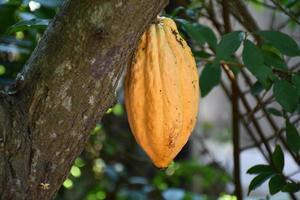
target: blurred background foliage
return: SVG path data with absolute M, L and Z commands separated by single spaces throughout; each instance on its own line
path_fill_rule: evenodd
M 232 176 L 215 161 L 203 163 L 191 153 L 191 147 L 189 142 L 172 164 L 165 170 L 155 168 L 142 150 L 136 143 L 130 131 L 124 109 L 121 86 L 119 90 L 119 102 L 112 108 L 108 110 L 102 122 L 98 124 L 92 132 L 89 140 L 83 153 L 76 159 L 68 177 L 58 193 L 56 200 L 100 200 L 104 199 L 133 200 L 137 199 L 198 200 L 235 200 L 232 188 Z M 42 36 L 49 23 L 56 13 L 62 2 L 61 0 L 0 0 L 0 82 L 4 90 L 6 86 L 13 83 L 15 77 L 24 65 Z M 215 52 L 217 48 L 219 35 L 212 29 L 202 24 L 194 24 L 199 17 L 208 17 L 203 15 L 207 1 L 200 0 L 192 1 L 171 1 L 164 14 L 174 18 L 178 24 L 183 36 L 193 45 L 193 52 L 197 61 L 208 60 Z M 202 91 L 203 97 L 215 86 L 219 84 L 219 80 L 216 74 L 220 76 L 221 71 L 212 67 L 205 67 L 204 72 L 208 74 L 209 80 L 203 78 Z M 284 8 L 289 10 L 295 18 L 299 18 L 300 4 L 298 0 L 281 0 L 276 2 Z M 258 76 L 259 81 L 250 89 L 253 95 L 261 93 L 264 89 L 268 90 L 265 82 Z M 248 2 L 258 10 L 262 10 L 269 6 L 273 5 L 261 0 L 253 0 Z M 223 131 L 216 139 L 222 141 L 231 139 L 231 129 Z M 297 27 L 297 23 L 289 18 L 286 26 Z M 280 111 L 274 109 L 269 112 L 280 116 L 285 114 Z M 202 130 L 209 130 L 212 124 L 202 124 Z M 279 57 L 276 62 L 279 67 L 286 66 Z M 233 64 L 232 70 L 235 74 L 239 73 L 239 67 Z M 235 58 L 229 56 L 226 61 L 236 62 Z M 206 44 L 211 50 L 200 48 Z M 201 154 L 210 154 L 205 149 Z M 261 182 L 253 186 L 258 187 Z

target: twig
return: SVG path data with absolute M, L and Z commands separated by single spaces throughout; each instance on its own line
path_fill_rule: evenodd
M 228 65 L 224 64 L 223 63 L 223 67 L 228 69 L 227 70 L 231 72 L 230 80 L 231 82 L 232 93 L 231 97 L 232 109 L 232 128 L 233 134 L 232 132 L 233 148 L 234 167 L 233 171 L 234 177 L 235 190 L 235 194 L 238 200 L 242 200 L 243 199 L 243 195 L 241 182 L 240 165 L 240 139 L 239 118 L 239 106 L 238 102 L 239 96 L 237 89 L 237 77 L 235 77 L 233 73 L 229 70 Z M 223 16 L 225 33 L 228 33 L 232 31 L 230 19 L 228 0 L 222 0 L 222 7 L 223 11 L 222 14 Z
M 235 18 L 239 21 L 242 26 L 246 28 L 249 32 L 252 32 L 260 29 L 256 22 L 251 15 L 249 11 L 243 1 L 239 0 L 230 0 L 229 3 L 231 12 Z M 255 35 L 254 36 L 257 41 L 259 41 L 259 37 Z
M 219 32 L 220 33 L 222 34 L 223 33 L 223 29 L 222 25 L 218 22 L 217 17 L 214 10 L 214 5 L 213 0 L 209 0 L 209 5 L 207 7 L 207 11 L 211 21 L 212 21 L 213 24 Z
M 261 109 L 265 107 L 269 104 L 273 102 L 274 101 L 275 101 L 273 96 L 270 96 L 268 99 L 263 102 L 262 101 L 261 99 L 258 103 L 257 101 L 257 104 L 252 110 L 250 113 L 247 113 L 247 112 L 242 115 L 244 117 L 250 118 L 249 117 L 250 115 L 254 115 L 255 114 Z
M 252 129 L 249 128 L 248 124 L 245 119 L 246 118 L 240 118 L 242 124 L 246 131 L 246 132 L 250 138 L 253 142 L 255 147 L 257 147 L 260 151 L 263 156 L 268 163 L 269 161 L 268 157 L 263 149 L 260 144 L 262 143 L 256 138 L 254 133 Z M 226 87 L 223 81 L 221 81 L 220 84 L 228 99 L 231 100 L 231 95 L 229 91 Z
M 271 19 L 269 27 L 270 30 L 273 30 L 274 29 L 274 25 L 276 17 L 276 11 L 273 11 L 271 14 Z
M 285 128 L 281 128 L 279 131 L 270 136 L 265 139 L 268 141 L 269 141 L 277 137 L 279 137 L 279 135 L 281 135 L 285 130 Z M 261 141 L 257 143 L 256 143 L 246 146 L 244 146 L 241 150 L 241 151 L 245 151 L 245 150 L 257 147 L 257 144 L 261 145 L 262 143 L 262 141 Z M 292 123 L 293 124 L 295 124 L 299 122 L 300 120 L 300 116 L 299 118 L 294 120 Z
M 299 69 L 300 65 L 300 61 L 296 63 L 292 66 L 291 66 L 290 70 L 293 71 L 295 70 L 296 72 L 298 67 Z
M 252 2 L 258 5 L 260 5 L 268 8 L 274 10 L 276 9 L 276 7 L 266 3 L 262 1 L 254 0 L 249 0 Z
M 289 17 L 288 19 L 283 22 L 282 23 L 278 25 L 277 30 L 280 30 L 287 26 L 288 24 L 291 20 Z M 295 17 L 299 17 L 300 16 L 300 12 L 299 12 L 295 14 Z
M 290 154 L 293 158 L 296 163 L 300 166 L 300 161 L 290 148 L 287 143 L 285 139 L 282 135 L 278 135 L 279 139 L 282 143 L 286 149 Z M 265 113 L 267 121 L 268 121 L 271 126 L 271 127 L 275 133 L 277 133 L 279 129 L 276 124 L 274 120 L 267 111 L 266 107 L 262 107 L 263 114 L 264 113 Z M 251 80 L 246 73 L 242 70 L 240 71 L 243 73 L 241 73 L 245 79 L 248 85 L 252 85 L 253 84 Z M 255 98 L 259 103 L 260 99 L 256 96 L 255 97 Z M 251 118 L 253 118 L 253 115 L 251 115 Z M 254 122 L 256 122 L 252 120 L 254 119 L 250 119 Z M 249 112 L 248 109 L 247 112 Z
M 281 3 L 276 0 L 271 0 L 269 1 L 273 2 L 274 5 L 280 10 L 293 20 L 298 24 L 300 25 L 300 23 L 296 17 L 294 16 L 295 15 L 285 9 L 281 4 Z
M 265 137 L 260 125 L 255 118 L 255 116 L 253 115 L 249 115 L 249 119 L 252 121 L 255 128 L 256 129 L 259 136 L 263 142 L 266 149 L 268 153 L 268 154 L 270 158 L 272 154 L 271 149 Z M 242 102 L 246 110 L 246 111 L 250 113 L 251 112 L 251 108 L 247 100 L 244 96 L 240 95 L 240 99 L 241 99 Z M 241 94 L 241 92 L 238 87 L 238 90 L 239 94 Z M 226 72 L 227 76 L 229 76 L 228 72 L 227 74 Z

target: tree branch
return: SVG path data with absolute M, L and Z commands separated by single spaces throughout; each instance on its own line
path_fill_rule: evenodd
M 238 200 L 242 200 L 243 199 L 243 195 L 241 181 L 241 176 L 240 171 L 241 173 L 240 160 L 240 138 L 239 115 L 239 96 L 237 88 L 238 76 L 235 76 L 226 64 L 221 65 L 227 73 L 231 74 L 233 76 L 229 76 L 231 83 L 231 87 L 232 93 L 231 97 L 232 115 L 232 135 L 233 151 L 234 167 L 233 171 L 235 188 L 235 194 Z M 225 33 L 228 33 L 232 31 L 229 9 L 229 4 L 227 0 L 223 0 L 221 1 L 222 7 L 222 13 L 224 25 Z
M 270 0 L 276 7 L 284 13 L 291 19 L 297 23 L 299 26 L 300 24 L 300 23 L 297 18 L 298 17 L 294 16 L 295 15 L 285 9 L 281 4 L 281 3 L 276 0 Z
M 0 156 L 7 160 L 0 160 L 0 167 L 4 166 L 0 175 L 0 180 L 5 180 L 0 183 L 0 199 L 51 199 L 67 176 L 73 161 L 83 149 L 90 131 L 101 118 L 109 107 L 113 105 L 116 99 L 114 92 L 121 74 L 126 65 L 131 62 L 132 55 L 138 40 L 145 29 L 166 4 L 168 0 L 112 0 L 92 1 L 69 0 L 64 4 L 59 13 L 52 22 L 20 75 L 19 82 L 15 88 L 15 94 L 11 97 L 15 112 L 11 114 L 13 126 L 10 137 L 5 139 L 4 151 L 0 151 Z
M 241 24 L 250 32 L 254 31 L 255 30 L 259 30 L 259 28 L 257 24 L 251 15 L 249 11 L 243 1 L 239 0 L 231 0 L 233 1 L 229 1 L 231 6 L 230 5 L 231 11 L 232 13 Z

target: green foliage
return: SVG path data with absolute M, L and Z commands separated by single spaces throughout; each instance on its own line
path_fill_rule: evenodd
M 35 1 L 9 0 L 7 1 L 0 1 L 0 64 L 1 68 L 0 79 L 0 83 L 6 84 L 12 80 L 20 70 L 22 66 L 27 60 L 35 47 L 41 36 L 48 25 L 49 19 L 53 18 L 53 17 L 56 12 L 57 6 L 63 2 L 61 1 L 47 0 Z M 35 4 L 36 8 L 32 9 L 33 4 Z
M 284 155 L 282 150 L 280 146 L 278 145 L 276 145 L 276 147 L 272 155 L 272 161 L 276 170 L 280 172 L 282 172 L 284 165 Z
M 263 53 L 264 64 L 268 66 L 273 66 L 271 67 L 277 68 L 283 70 L 287 70 L 287 65 L 283 59 L 277 54 L 271 51 L 267 50 L 264 50 L 263 48 L 262 55 Z
M 256 174 L 256 177 L 252 179 L 248 189 L 248 193 L 249 195 L 251 191 L 254 190 L 262 184 L 276 173 L 276 172 L 272 166 L 268 165 L 256 165 L 248 169 L 247 173 L 250 174 Z
M 252 190 L 254 190 L 260 186 L 267 180 L 274 175 L 272 174 L 274 173 L 261 173 L 254 178 L 253 179 L 250 184 L 248 190 L 248 196 Z
M 280 192 L 285 185 L 286 184 L 285 179 L 285 177 L 279 174 L 278 176 L 278 174 L 274 176 L 270 179 L 269 184 L 269 188 L 271 196 L 272 195 L 277 193 Z
M 264 89 L 263 85 L 258 81 L 256 81 L 251 87 L 250 91 L 252 95 L 257 96 L 261 93 Z
M 296 74 L 294 74 L 292 78 L 292 82 L 295 87 L 296 88 L 298 97 L 300 97 L 300 75 Z
M 282 192 L 296 193 L 296 192 L 300 191 L 300 183 L 290 182 L 288 183 L 282 188 Z
M 245 63 L 246 67 L 250 67 L 250 68 L 256 65 L 258 65 L 259 66 L 264 64 L 264 57 L 260 49 L 254 44 L 249 40 L 245 40 L 244 43 L 243 57 L 244 65 Z
M 44 29 L 48 26 L 49 22 L 49 20 L 41 19 L 33 18 L 35 19 L 21 21 L 11 26 L 8 30 L 9 33 L 12 33 L 26 30 L 31 29 Z
M 282 190 L 282 189 L 286 184 L 285 177 L 283 177 L 283 176 L 279 174 L 280 175 L 275 175 L 270 179 L 269 184 L 269 190 L 271 195 L 273 195 L 277 193 Z
M 188 36 L 198 45 L 203 46 L 206 44 L 208 44 L 209 48 L 213 51 L 215 51 L 217 43 L 217 38 L 215 34 L 211 28 L 202 24 L 196 23 L 192 23 L 186 20 L 182 19 L 174 18 L 174 19 L 177 23 L 180 29 L 187 33 Z
M 271 86 L 272 72 L 271 68 L 267 67 L 264 63 L 264 58 L 262 53 L 260 49 L 254 45 L 251 41 L 247 40 L 245 40 L 244 45 L 243 56 L 243 61 L 245 65 L 249 70 L 259 81 L 264 87 L 264 88 L 268 90 Z
M 244 32 L 240 31 L 235 31 L 222 36 L 221 40 L 218 44 L 216 48 L 216 57 L 221 60 L 222 59 L 227 59 L 231 57 L 237 50 L 239 48 L 244 37 Z
M 258 31 L 260 32 L 255 32 L 262 37 L 265 41 L 270 43 L 282 53 L 289 56 L 299 56 L 300 54 L 300 50 L 296 42 L 291 37 L 286 34 L 276 31 Z
M 297 94 L 297 90 L 292 84 L 285 80 L 277 80 L 274 84 L 273 91 L 275 98 L 280 105 L 288 112 L 294 112 L 297 107 L 298 103 L 299 103 Z
M 295 126 L 288 121 L 286 121 L 286 134 L 287 142 L 290 148 L 297 154 L 299 153 L 300 149 L 300 136 Z
M 275 108 L 271 107 L 270 107 L 266 109 L 268 113 L 272 114 L 273 115 L 278 117 L 282 117 L 283 116 L 282 112 Z
M 207 95 L 215 86 L 219 84 L 221 77 L 221 70 L 217 62 L 212 63 L 214 64 L 207 64 L 204 68 L 200 77 L 200 81 L 201 95 L 203 97 Z
M 269 165 L 256 165 L 247 170 L 247 173 L 249 174 L 253 174 L 268 173 L 274 173 L 274 169 Z
M 248 194 L 252 191 L 254 190 L 269 179 L 269 191 L 271 195 L 273 195 L 281 191 L 283 192 L 287 192 L 288 191 L 292 193 L 298 191 L 299 189 L 299 184 L 294 182 L 291 183 L 287 182 L 286 178 L 283 174 L 284 160 L 284 155 L 280 146 L 278 144 L 275 148 L 274 152 L 272 154 L 272 164 L 270 165 L 262 164 L 251 167 L 247 172 L 249 174 L 254 174 L 256 175 L 252 180 L 249 186 L 248 190 Z
M 176 21 L 181 25 L 183 29 L 189 36 L 192 39 L 200 45 L 205 45 L 203 44 L 207 43 L 211 49 L 215 50 L 217 43 L 217 39 L 214 33 L 209 27 L 196 23 L 191 23 L 185 20 L 181 19 L 177 19 Z
M 0 2 L 0 11 L 1 15 L 0 22 L 0 34 L 3 34 L 6 30 L 8 28 L 12 25 L 14 24 L 15 20 L 15 13 L 18 8 L 20 5 L 20 3 L 16 2 L 9 1 L 5 3 L 1 3 L 1 0 Z

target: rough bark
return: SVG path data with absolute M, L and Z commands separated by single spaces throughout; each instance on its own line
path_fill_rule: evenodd
M 50 25 L 36 49 L 20 74 L 16 83 L 9 93 L 0 93 L 0 199 L 42 199 L 47 200 L 53 197 L 68 174 L 73 161 L 83 149 L 90 131 L 101 118 L 106 111 L 115 101 L 114 92 L 120 76 L 124 68 L 130 60 L 138 39 L 149 24 L 166 4 L 168 0 L 92 0 L 88 1 L 72 0 L 66 2 Z

